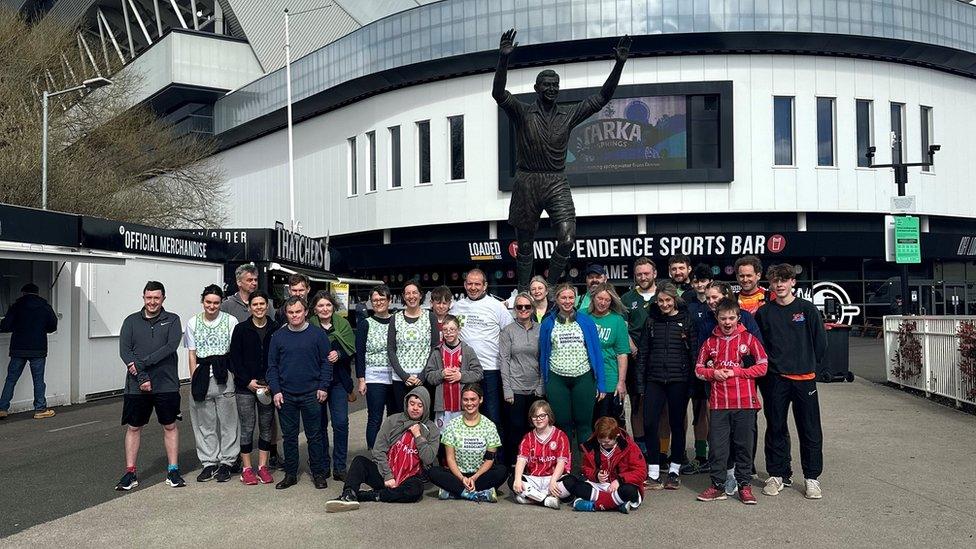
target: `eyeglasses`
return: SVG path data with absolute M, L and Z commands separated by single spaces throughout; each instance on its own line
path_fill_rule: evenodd
M 536 420 L 543 420 L 548 418 L 548 414 L 544 413 L 541 414 L 532 416 L 531 419 Z
M 533 306 L 531 305 L 515 305 L 515 309 L 518 310 L 531 310 Z
M 370 301 L 373 303 L 383 303 L 389 300 L 386 298 L 379 298 L 377 299 L 371 299 Z

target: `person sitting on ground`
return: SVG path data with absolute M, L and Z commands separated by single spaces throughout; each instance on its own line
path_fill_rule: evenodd
M 438 499 L 464 499 L 480 502 L 497 502 L 496 488 L 504 483 L 508 475 L 505 467 L 495 462 L 497 450 L 501 444 L 499 433 L 494 423 L 480 413 L 480 407 L 483 402 L 483 392 L 479 384 L 468 384 L 463 387 L 461 395 L 463 415 L 453 420 L 445 429 L 440 442 L 445 446 L 447 467 L 433 466 L 428 473 L 430 480 L 440 488 Z
M 422 500 L 424 482 L 422 472 L 436 462 L 439 440 L 439 429 L 427 417 L 430 403 L 428 391 L 422 387 L 416 387 L 409 392 L 404 401 L 404 412 L 388 417 L 382 425 L 370 457 L 357 456 L 349 467 L 341 496 L 326 503 L 326 512 L 339 512 L 359 509 L 360 502 L 375 501 L 394 503 L 412 503 Z M 360 490 L 362 483 L 369 485 L 369 490 Z
M 596 421 L 594 433 L 582 446 L 582 476 L 570 475 L 562 479 L 562 483 L 570 494 L 576 497 L 572 505 L 575 511 L 605 511 L 616 510 L 625 514 L 639 506 L 642 500 L 646 475 L 645 459 L 635 442 L 620 426 L 616 419 L 611 417 L 602 417 Z
M 738 483 L 739 500 L 746 504 L 756 504 L 757 500 L 752 493 L 750 484 L 753 466 L 752 451 L 757 411 L 761 406 L 754 379 L 765 375 L 767 368 L 767 356 L 762 344 L 739 323 L 739 306 L 734 300 L 725 298 L 716 307 L 718 325 L 699 353 L 695 370 L 697 378 L 711 383 L 709 430 L 709 454 L 708 461 L 711 465 L 711 485 L 696 497 L 701 501 L 725 500 L 727 496 L 725 489 L 730 442 L 735 459 L 735 477 Z M 746 368 L 743 358 L 751 356 L 755 364 Z
M 512 488 L 517 502 L 521 504 L 538 503 L 552 509 L 560 509 L 560 500 L 570 495 L 560 480 L 571 468 L 571 453 L 569 439 L 564 432 L 555 427 L 555 419 L 549 404 L 543 400 L 537 400 L 529 408 L 528 414 L 534 429 L 525 435 L 519 446 L 517 459 L 513 476 Z
M 471 383 L 480 383 L 483 373 L 478 357 L 472 349 L 459 339 L 459 320 L 449 313 L 442 322 L 442 331 L 443 341 L 432 349 L 429 355 L 426 366 L 420 376 L 422 381 L 433 387 L 434 397 L 434 419 L 438 428 L 442 428 L 456 418 L 462 415 L 461 406 L 461 386 Z

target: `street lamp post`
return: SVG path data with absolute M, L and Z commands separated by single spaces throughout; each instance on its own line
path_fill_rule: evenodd
M 47 210 L 48 178 L 47 167 L 48 145 L 48 107 L 50 98 L 69 93 L 86 89 L 91 90 L 113 84 L 109 79 L 102 77 L 97 77 L 83 81 L 80 85 L 54 92 L 42 91 L 42 209 Z
M 290 17 L 307 13 L 331 7 L 332 3 L 317 7 L 291 13 L 288 8 L 284 8 L 284 21 L 285 41 L 284 48 L 286 60 L 286 105 L 287 127 L 288 157 L 289 202 L 290 230 L 298 232 L 295 210 L 294 165 L 293 122 L 292 93 L 291 64 L 290 37 Z
M 906 187 L 908 180 L 908 167 L 925 167 L 934 166 L 934 154 L 941 149 L 941 145 L 930 145 L 928 149 L 928 161 L 914 163 L 900 162 L 888 164 L 874 164 L 873 162 L 876 150 L 875 146 L 869 146 L 866 155 L 870 164 L 868 168 L 892 168 L 894 172 L 895 182 L 897 186 L 897 196 L 906 196 Z M 900 278 L 902 297 L 901 314 L 906 315 L 911 314 L 913 310 L 910 297 L 908 265 L 902 262 Z

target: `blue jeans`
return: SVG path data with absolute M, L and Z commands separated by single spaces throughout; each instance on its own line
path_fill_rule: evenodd
M 336 383 L 330 389 L 327 404 L 321 406 L 321 422 L 323 458 L 324 469 L 328 471 L 333 468 L 337 471 L 345 471 L 348 443 L 349 424 L 348 417 L 348 394 L 340 383 Z M 333 451 L 330 457 L 330 446 L 328 434 L 329 419 L 330 413 L 332 417 L 333 439 Z
M 44 380 L 45 357 L 29 358 L 10 357 L 7 374 L 0 400 L 0 410 L 8 411 L 13 394 L 15 386 L 25 367 L 29 363 L 33 381 L 34 399 L 34 408 L 37 412 L 47 409 L 46 396 L 46 388 Z
M 368 449 L 372 449 L 376 438 L 384 418 L 384 406 L 388 415 L 393 413 L 395 409 L 394 396 L 392 385 L 380 383 L 367 383 L 366 401 L 367 407 L 367 411 L 366 440 Z
M 297 477 L 299 466 L 299 450 L 298 446 L 299 422 L 303 425 L 308 443 L 309 465 L 312 475 L 319 475 L 325 473 L 323 466 L 321 420 L 321 404 L 317 401 L 315 391 L 308 393 L 295 395 L 284 393 L 284 401 L 279 411 L 279 420 L 282 432 L 286 474 Z
M 484 371 L 481 383 L 484 394 L 483 404 L 481 408 L 481 412 L 494 423 L 499 431 L 499 436 L 505 441 L 505 423 L 502 419 L 502 410 L 503 392 L 502 381 L 500 371 L 495 370 L 493 371 Z M 495 463 L 506 463 L 500 459 L 506 449 L 503 447 L 497 451 L 498 458 Z

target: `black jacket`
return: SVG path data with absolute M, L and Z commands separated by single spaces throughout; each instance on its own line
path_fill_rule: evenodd
M 57 316 L 46 300 L 35 294 L 25 294 L 12 304 L 6 314 L 0 322 L 0 332 L 12 332 L 8 356 L 20 358 L 41 358 L 47 356 L 48 348 L 47 334 L 55 332 L 58 324 Z
M 637 368 L 638 390 L 642 392 L 644 383 L 651 381 L 661 383 L 687 382 L 691 380 L 694 372 L 696 339 L 694 326 L 687 309 L 679 309 L 677 315 L 667 316 L 654 309 L 648 317 L 643 329 L 639 344 L 639 355 Z
M 280 324 L 268 317 L 267 321 L 265 335 L 263 339 L 259 337 L 259 333 L 252 320 L 250 316 L 235 326 L 232 336 L 229 350 L 230 370 L 234 375 L 235 392 L 242 394 L 251 394 L 248 385 L 252 379 L 261 380 L 266 380 L 270 340 L 275 331 L 280 328 Z

